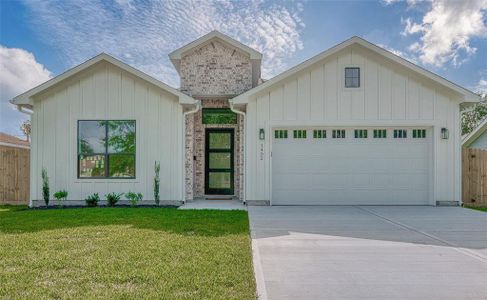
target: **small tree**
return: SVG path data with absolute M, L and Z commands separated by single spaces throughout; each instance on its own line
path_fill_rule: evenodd
M 47 171 L 43 166 L 41 174 L 42 180 L 42 191 L 44 202 L 45 200 L 46 208 L 49 204 L 50 193 L 49 182 L 49 178 L 47 174 Z
M 154 197 L 156 205 L 159 205 L 160 201 L 159 189 L 160 187 L 160 175 L 159 177 L 160 171 L 160 163 L 157 161 L 156 160 L 154 167 L 155 174 L 154 179 L 153 187 L 154 191 Z
M 487 95 L 483 95 L 481 101 L 473 106 L 469 107 L 463 111 L 461 117 L 462 135 L 468 134 L 480 124 L 483 120 L 483 119 L 487 117 Z
M 59 207 L 62 207 L 63 205 L 65 200 L 67 199 L 68 193 L 66 190 L 61 190 L 54 193 L 54 196 L 56 199 Z
M 23 132 L 27 139 L 27 141 L 30 141 L 31 131 L 31 122 L 30 120 L 26 120 L 21 124 L 20 128 L 22 132 Z

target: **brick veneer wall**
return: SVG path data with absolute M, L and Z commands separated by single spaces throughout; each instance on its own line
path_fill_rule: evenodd
M 180 63 L 181 91 L 198 99 L 202 99 L 202 108 L 229 108 L 228 99 L 252 88 L 252 66 L 249 56 L 217 40 L 213 40 L 209 43 L 190 52 L 182 58 Z M 241 138 L 244 128 L 244 119 L 239 114 L 237 124 L 229 125 L 202 125 L 202 110 L 186 117 L 186 151 L 185 158 L 186 200 L 190 201 L 204 196 L 205 180 L 204 168 L 205 162 L 205 128 L 235 128 L 235 151 L 234 155 L 235 163 L 234 186 L 235 196 L 242 200 L 244 191 L 241 187 L 243 170 L 243 156 Z
M 237 95 L 242 93 L 252 88 L 252 65 L 249 56 L 216 40 L 207 44 L 182 57 L 180 64 L 181 87 L 181 91 L 187 94 L 195 96 Z

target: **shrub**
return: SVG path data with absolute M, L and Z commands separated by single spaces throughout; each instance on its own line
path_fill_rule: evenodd
M 67 199 L 68 193 L 66 190 L 61 190 L 54 193 L 54 196 L 56 199 L 59 207 L 62 207 L 63 205 L 65 200 Z
M 86 205 L 90 207 L 95 207 L 97 206 L 99 201 L 100 201 L 99 194 L 97 193 L 95 193 L 89 196 L 85 199 Z
M 122 193 L 118 194 L 113 192 L 111 193 L 105 195 L 105 196 L 107 200 L 107 205 L 110 206 L 115 206 L 116 204 L 120 199 L 122 195 Z
M 159 175 L 160 171 L 160 163 L 157 161 L 156 160 L 154 167 L 155 174 L 154 179 L 154 197 L 156 205 L 159 205 L 160 201 L 159 191 L 160 185 L 160 179 Z
M 124 195 L 129 199 L 130 202 L 132 207 L 133 207 L 137 206 L 138 202 L 142 200 L 143 196 L 141 193 L 135 193 L 130 191 Z
M 43 198 L 47 207 L 49 204 L 50 193 L 49 182 L 49 178 L 47 174 L 47 171 L 43 166 L 41 174 L 42 180 L 42 190 Z

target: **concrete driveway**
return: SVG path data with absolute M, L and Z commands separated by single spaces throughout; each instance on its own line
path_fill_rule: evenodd
M 254 265 L 260 298 L 277 299 L 487 299 L 487 213 L 456 207 L 420 207 L 408 206 L 398 207 L 376 206 L 280 207 L 262 207 L 250 206 L 249 211 L 254 257 Z

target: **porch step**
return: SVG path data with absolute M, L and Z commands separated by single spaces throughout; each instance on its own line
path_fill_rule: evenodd
M 205 196 L 205 199 L 208 200 L 232 200 L 234 199 L 233 196 L 223 195 L 213 195 L 209 196 Z

